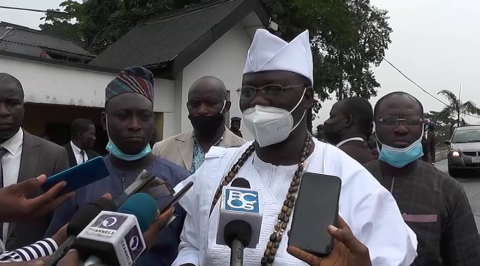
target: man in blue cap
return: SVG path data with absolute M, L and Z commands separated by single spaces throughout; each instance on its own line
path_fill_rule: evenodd
M 62 226 L 69 222 L 78 208 L 101 197 L 106 193 L 110 193 L 115 198 L 134 182 L 138 176 L 144 169 L 174 186 L 189 176 L 191 174 L 181 167 L 164 159 L 158 158 L 152 154 L 149 142 L 151 139 L 154 128 L 154 115 L 153 111 L 154 95 L 154 77 L 150 71 L 142 67 L 131 67 L 122 71 L 106 88 L 105 109 L 101 117 L 102 126 L 107 132 L 109 139 L 106 149 L 111 153 L 104 159 L 111 176 L 76 191 L 75 197 L 60 207 L 55 213 L 46 235 L 50 236 L 57 232 Z M 170 266 L 176 257 L 185 213 L 179 205 L 175 210 L 176 219 L 164 229 L 148 251 L 143 254 L 136 263 L 137 266 Z M 165 197 L 152 195 L 156 198 L 160 210 L 171 197 L 171 195 Z
M 231 118 L 230 131 L 236 135 L 241 138 L 243 138 L 243 136 L 240 130 L 241 124 L 241 118 L 239 117 L 233 117 Z

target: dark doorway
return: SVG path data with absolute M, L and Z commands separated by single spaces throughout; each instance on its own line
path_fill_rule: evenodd
M 101 126 L 100 122 L 100 118 L 103 108 L 86 107 L 62 105 L 45 104 L 31 103 L 30 102 L 26 104 L 26 109 L 23 127 L 30 133 L 42 137 L 46 135 L 48 136 L 50 141 L 62 146 L 70 142 L 70 126 L 73 121 L 78 118 L 84 118 L 89 119 L 96 125 L 96 136 L 97 138 L 94 150 L 101 154 L 107 154 L 105 148 L 108 142 L 108 138 L 106 133 Z
M 47 123 L 45 129 L 45 135 L 49 136 L 51 141 L 57 144 L 62 146 L 70 142 L 71 139 L 70 134 L 70 124 L 56 123 Z M 106 133 L 100 125 L 95 125 L 96 129 L 96 141 L 93 150 L 103 155 L 109 153 L 105 149 L 106 145 L 108 141 L 108 137 Z

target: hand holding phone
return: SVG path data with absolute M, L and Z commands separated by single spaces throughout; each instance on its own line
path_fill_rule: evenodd
M 328 228 L 328 233 L 334 238 L 336 243 L 333 249 L 327 257 L 321 258 L 310 253 L 306 252 L 295 246 L 290 246 L 287 248 L 287 252 L 298 259 L 312 266 L 330 266 L 343 265 L 366 266 L 372 266 L 368 248 L 355 237 L 349 227 L 339 215 L 338 220 L 338 227 L 330 226 Z
M 59 195 L 61 195 L 75 191 L 90 184 L 107 177 L 110 175 L 109 171 L 102 157 L 97 157 L 84 163 L 73 167 L 61 172 L 47 178 L 46 182 L 41 186 L 42 190 L 45 192 L 49 190 L 57 184 L 63 181 L 67 183 L 65 187 L 60 191 Z
M 47 179 L 45 175 L 41 175 L 37 177 L 29 179 L 25 181 L 8 186 L 0 190 L 0 205 L 2 206 L 0 209 L 0 222 L 18 222 L 31 220 L 51 212 L 75 194 L 73 193 L 65 194 L 61 196 L 58 194 L 62 191 L 64 183 L 60 183 L 54 186 L 43 194 L 35 198 L 28 199 L 24 196 L 40 189 Z
M 193 181 L 191 181 L 185 185 L 182 189 L 173 195 L 173 196 L 170 200 L 160 211 L 160 213 L 163 213 L 178 203 L 181 198 L 192 188 L 194 184 Z
M 166 227 L 171 219 L 172 219 L 174 210 L 171 207 L 169 210 L 161 214 L 159 211 L 156 219 L 155 219 L 153 223 L 147 231 L 143 234 L 144 238 L 146 244 L 148 249 L 152 246 L 155 241 L 158 234 L 161 234 L 161 230 Z
M 157 202 L 159 206 L 159 211 L 160 215 L 164 214 L 174 207 L 178 202 L 193 186 L 193 181 L 191 181 L 184 186 L 179 192 L 175 193 L 175 191 L 169 182 L 164 181 L 157 177 L 144 187 L 141 192 L 147 193 L 154 198 Z M 164 228 L 168 225 L 175 220 L 176 216 L 173 212 L 169 219 L 166 223 L 162 223 Z
M 334 245 L 334 240 L 327 230 L 328 226 L 332 225 L 337 226 L 340 194 L 342 182 L 339 177 L 313 173 L 304 173 L 302 177 L 295 205 L 293 211 L 293 216 L 288 245 L 295 246 L 301 250 L 312 254 L 318 257 L 325 257 L 329 255 Z

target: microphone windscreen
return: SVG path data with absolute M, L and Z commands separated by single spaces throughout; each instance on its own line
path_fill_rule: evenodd
M 252 238 L 253 231 L 251 225 L 247 222 L 240 220 L 235 220 L 230 222 L 225 226 L 224 231 L 224 236 L 226 244 L 231 248 L 232 244 L 235 239 L 240 241 L 244 246 L 249 246 Z
M 142 233 L 146 232 L 155 219 L 157 214 L 158 208 L 157 203 L 154 198 L 149 195 L 145 193 L 137 193 L 129 198 L 124 204 L 122 204 L 118 210 L 119 213 L 122 213 L 134 215 L 136 217 Z
M 100 198 L 89 204 L 96 206 L 101 209 L 107 211 L 113 211 L 117 210 L 118 206 L 117 207 L 113 201 L 103 197 Z
M 250 189 L 250 185 L 248 181 L 249 180 L 243 179 L 245 178 L 237 177 L 239 178 L 235 178 L 232 182 L 231 187 L 245 188 Z
M 67 227 L 67 236 L 76 236 L 82 232 L 89 223 L 102 211 L 115 211 L 117 207 L 113 202 L 103 197 L 91 203 L 79 208 L 72 218 Z

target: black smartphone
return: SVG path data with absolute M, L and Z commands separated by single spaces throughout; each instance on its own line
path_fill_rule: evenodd
M 178 202 L 193 186 L 193 181 L 191 181 L 185 185 L 182 189 L 173 195 L 173 196 L 168 202 L 160 211 L 160 213 L 162 213 L 166 210 L 178 203 Z
M 293 217 L 289 237 L 288 245 L 293 246 L 319 257 L 324 257 L 328 256 L 333 248 L 334 240 L 332 236 L 328 233 L 327 228 L 330 225 L 337 226 L 340 193 L 342 182 L 339 177 L 306 172 L 302 176 L 297 198 L 293 212 Z
M 47 178 L 46 182 L 41 186 L 42 190 L 45 192 L 47 191 L 60 182 L 65 181 L 67 182 L 67 185 L 63 188 L 59 194 L 60 195 L 75 191 L 90 184 L 107 177 L 110 175 L 109 171 L 105 163 L 103 158 L 99 156 L 86 162 L 63 171 L 52 176 Z
M 148 194 L 154 198 L 156 200 L 158 200 L 172 197 L 175 193 L 174 189 L 173 188 L 168 181 L 165 181 L 158 177 L 157 177 L 152 180 L 144 187 L 142 188 L 140 192 L 143 192 Z

